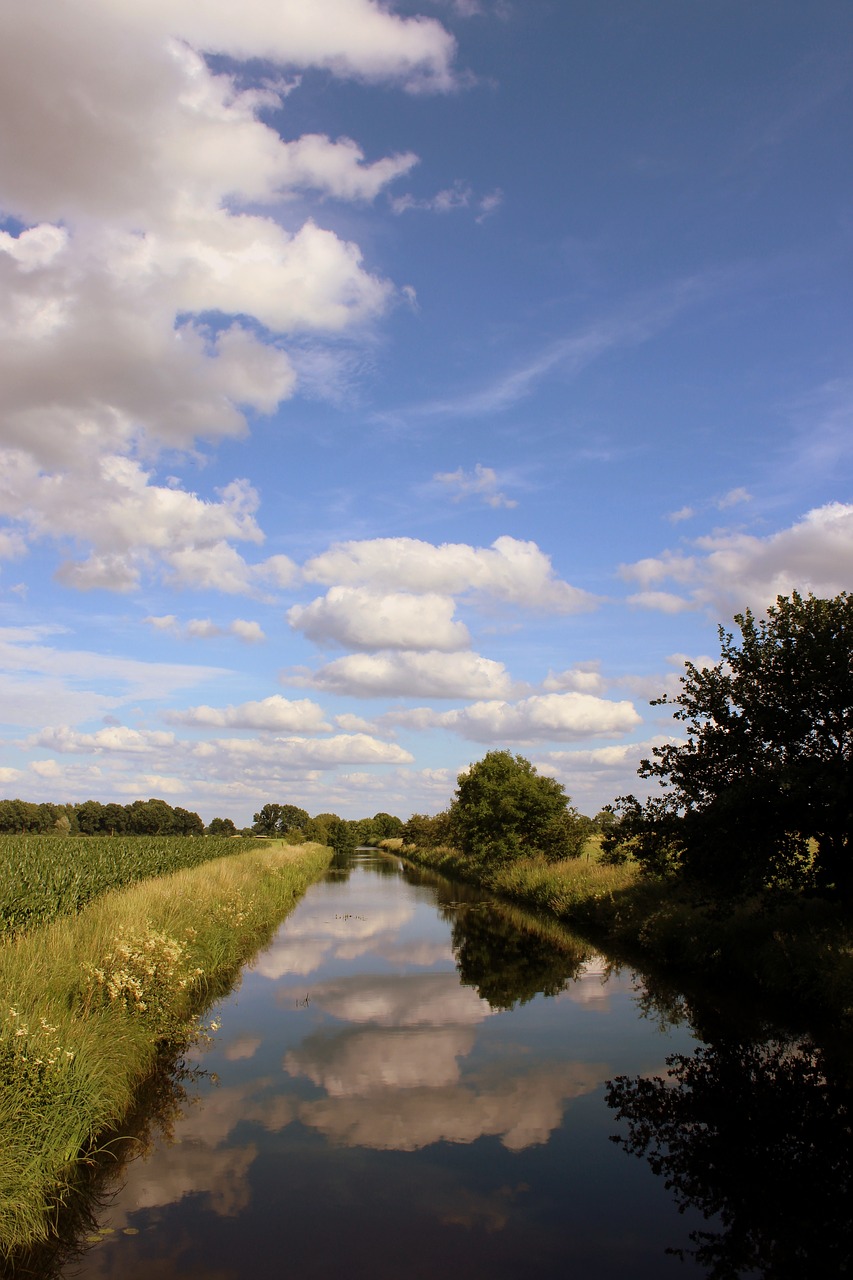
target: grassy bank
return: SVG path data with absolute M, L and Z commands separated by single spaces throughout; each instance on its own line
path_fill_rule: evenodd
M 634 954 L 682 979 L 748 984 L 751 990 L 807 1011 L 853 1022 L 853 923 L 836 905 L 821 899 L 781 893 L 724 902 L 698 896 L 671 881 L 642 877 L 636 865 L 609 866 L 584 857 L 553 864 L 525 859 L 483 875 L 454 849 L 427 850 L 406 846 L 402 856 L 446 874 L 484 885 L 501 896 L 551 914 L 607 944 Z
M 77 912 L 108 890 L 121 888 L 145 879 L 196 866 L 253 847 L 253 841 L 216 837 L 159 836 L 86 836 L 28 835 L 0 835 L 0 935 L 32 928 L 62 915 Z
M 272 843 L 105 894 L 80 912 L 7 940 L 0 948 L 0 1085 L 0 1253 L 7 1254 L 49 1238 L 56 1209 L 74 1185 L 79 1166 L 104 1132 L 119 1124 L 164 1047 L 186 1038 L 194 1018 L 220 993 L 330 860 L 331 851 L 318 845 L 291 847 Z

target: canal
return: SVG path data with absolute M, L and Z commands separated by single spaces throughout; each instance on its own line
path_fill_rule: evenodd
M 235 1280 L 361 1278 L 376 1280 L 576 1277 L 580 1280 L 651 1280 L 700 1276 L 846 1274 L 849 1261 L 850 1128 L 849 1085 L 813 1048 L 769 1030 L 696 1036 L 696 1014 L 683 997 L 610 962 L 563 928 L 370 850 L 338 862 L 307 894 L 232 992 L 210 1012 L 210 1034 L 153 1093 L 135 1143 L 138 1157 L 117 1166 L 83 1239 L 83 1250 L 61 1273 L 87 1280 Z M 812 1191 L 823 1199 L 820 1221 L 808 1216 Z

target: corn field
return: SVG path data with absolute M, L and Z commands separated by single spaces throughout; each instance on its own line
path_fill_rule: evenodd
M 44 924 L 61 915 L 76 912 L 108 890 L 117 889 L 148 878 L 191 867 L 247 849 L 253 842 L 230 838 L 165 836 L 65 837 L 50 835 L 0 835 L 0 936 L 6 936 Z

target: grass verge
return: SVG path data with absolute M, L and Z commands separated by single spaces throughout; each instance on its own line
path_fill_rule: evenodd
M 306 889 L 327 868 L 332 851 L 318 845 L 268 845 L 106 894 L 80 912 L 9 940 L 0 949 L 0 1153 L 0 1257 L 49 1239 L 60 1207 L 75 1185 L 81 1165 L 97 1146 L 98 1137 L 121 1122 L 164 1048 L 184 1040 L 207 1003 L 222 991 Z

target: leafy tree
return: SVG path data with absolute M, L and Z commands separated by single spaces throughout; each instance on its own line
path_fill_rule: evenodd
M 237 834 L 237 829 L 232 819 L 228 818 L 214 817 L 211 821 L 206 830 L 207 834 L 213 836 L 233 836 Z
M 379 839 L 396 838 L 401 835 L 403 824 L 401 819 L 386 812 L 378 812 L 371 820 L 374 836 Z
M 282 810 L 282 805 L 269 803 L 263 806 L 259 812 L 253 815 L 253 829 L 256 834 L 270 836 L 277 834 Z
M 413 814 L 403 826 L 400 833 L 405 843 L 422 848 L 435 848 L 450 845 L 453 839 L 450 816 L 448 810 L 435 815 Z
M 303 833 L 310 819 L 307 811 L 292 804 L 280 805 L 278 828 L 281 833 L 293 830 Z
M 719 888 L 751 891 L 770 885 L 818 888 L 848 900 L 853 896 L 853 864 L 849 842 L 853 825 L 853 595 L 844 592 L 831 600 L 793 594 L 779 597 L 760 621 L 749 610 L 735 616 L 740 642 L 720 627 L 721 661 L 704 669 L 687 662 L 678 697 L 658 699 L 654 705 L 674 705 L 674 718 L 687 724 L 688 741 L 654 748 L 655 759 L 641 761 L 640 776 L 661 780 L 665 794 L 643 806 L 632 796 L 621 800 L 622 821 L 609 838 L 633 841 L 636 857 L 654 870 L 674 866 L 686 877 Z
M 561 784 L 548 776 L 539 775 L 528 759 L 505 750 L 488 752 L 484 758 L 459 776 L 457 791 L 451 806 L 450 815 L 453 833 L 463 853 L 477 863 L 496 865 L 521 857 L 539 854 L 552 861 L 579 854 L 586 834 L 575 811 L 568 808 L 568 799 Z
M 331 813 L 322 813 L 310 818 L 305 828 L 305 839 L 328 846 L 333 847 L 333 834 L 341 820 L 338 815 Z

